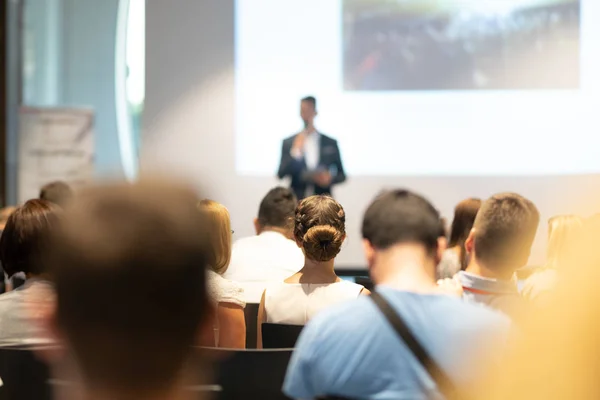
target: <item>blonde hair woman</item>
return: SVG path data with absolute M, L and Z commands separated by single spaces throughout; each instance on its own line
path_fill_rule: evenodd
M 525 283 L 521 294 L 530 299 L 535 300 L 555 286 L 558 270 L 567 267 L 573 256 L 573 246 L 576 238 L 582 228 L 583 222 L 581 217 L 574 215 L 559 215 L 549 219 L 548 224 L 548 238 L 546 264 L 542 270 L 534 274 Z
M 208 241 L 210 248 L 208 249 L 209 259 L 207 263 L 210 268 L 207 272 L 207 287 L 210 298 L 217 311 L 215 325 L 215 343 L 218 347 L 233 348 L 245 348 L 246 329 L 244 315 L 245 302 L 243 298 L 243 289 L 233 282 L 221 277 L 228 267 L 231 256 L 232 240 L 232 233 L 229 213 L 226 207 L 211 200 L 204 200 L 199 203 L 199 208 L 207 217 L 209 228 L 209 234 Z

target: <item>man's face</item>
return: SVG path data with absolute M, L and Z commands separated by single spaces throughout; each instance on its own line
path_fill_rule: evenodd
M 301 118 L 305 124 L 305 125 L 312 124 L 314 119 L 316 115 L 316 111 L 312 104 L 310 102 L 306 101 L 302 101 L 301 103 L 300 114 Z

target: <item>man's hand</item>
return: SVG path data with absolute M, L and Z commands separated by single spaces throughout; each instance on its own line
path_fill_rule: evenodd
M 293 142 L 292 149 L 291 148 L 292 153 L 297 153 L 301 154 L 304 153 L 304 145 L 306 140 L 307 134 L 305 130 L 296 135 L 296 136 Z
M 323 171 L 321 172 L 317 172 L 314 177 L 314 180 L 317 185 L 321 187 L 327 187 L 331 185 L 332 179 L 331 174 L 327 171 Z

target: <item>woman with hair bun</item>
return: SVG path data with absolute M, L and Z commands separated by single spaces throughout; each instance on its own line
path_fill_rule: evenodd
M 294 239 L 305 255 L 304 267 L 298 272 L 281 283 L 270 285 L 263 293 L 258 316 L 258 345 L 262 345 L 261 334 L 261 326 L 262 322 L 293 325 L 303 325 L 318 312 L 334 304 L 357 297 L 362 294 L 371 294 L 361 285 L 340 279 L 334 271 L 334 262 L 346 237 L 345 224 L 345 212 L 341 205 L 329 196 L 311 196 L 301 201 L 296 208 L 294 220 Z

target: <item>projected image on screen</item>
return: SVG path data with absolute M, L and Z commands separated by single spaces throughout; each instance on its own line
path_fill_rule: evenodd
M 356 177 L 405 176 L 534 176 L 600 173 L 600 115 L 600 45 L 600 0 L 236 0 L 235 75 L 235 122 L 236 170 L 240 175 L 274 177 L 282 156 L 282 140 L 304 129 L 299 111 L 301 97 L 312 95 L 319 99 L 315 129 L 337 140 L 350 183 Z
M 580 0 L 466 0 L 462 1 L 396 0 L 343 0 L 344 90 L 478 90 L 575 89 L 579 87 L 580 63 L 579 41 L 580 35 Z M 560 54 L 560 62 L 549 63 L 538 69 L 522 70 L 523 59 L 558 59 L 555 54 Z

